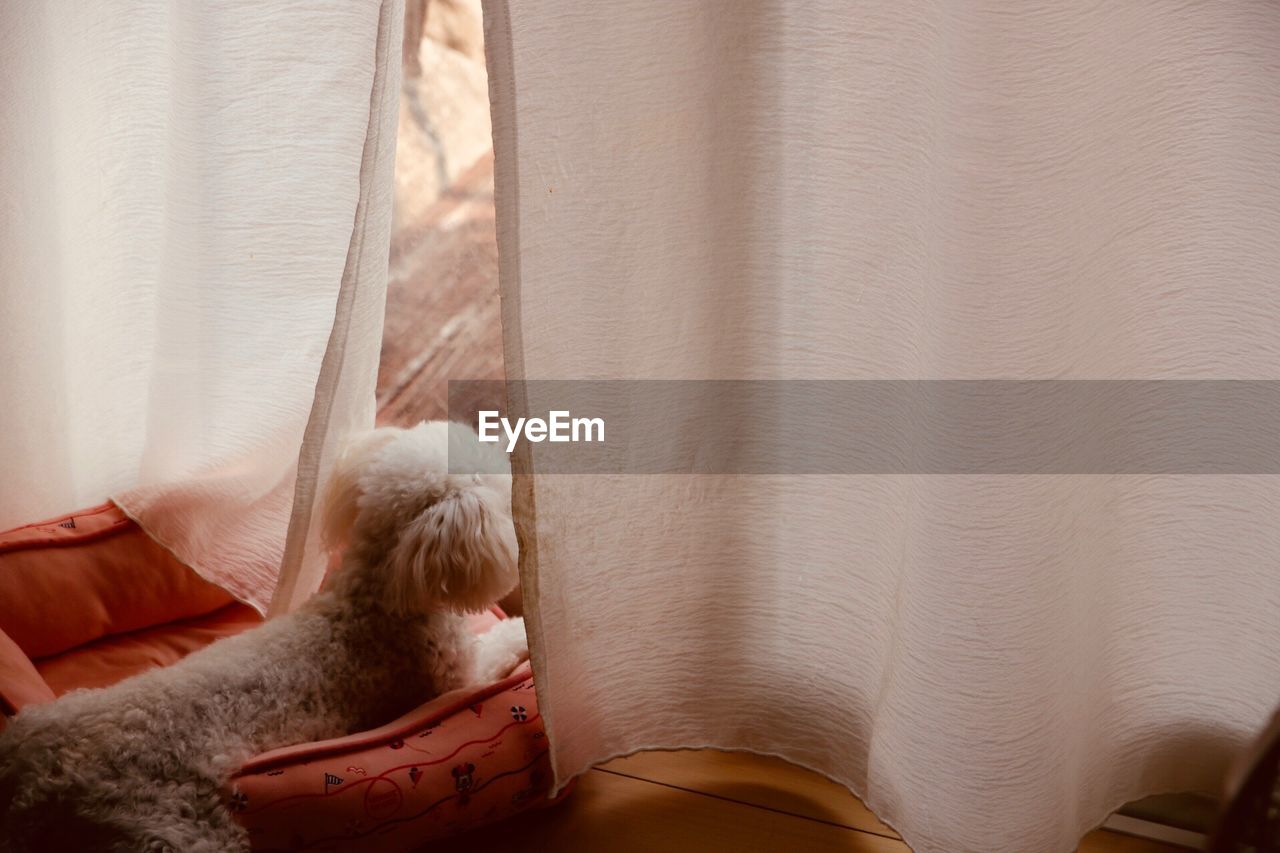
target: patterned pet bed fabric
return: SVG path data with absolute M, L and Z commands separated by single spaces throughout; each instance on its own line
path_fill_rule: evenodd
M 529 666 L 525 663 L 501 683 L 445 694 L 381 728 L 337 739 L 274 750 L 251 759 L 226 785 L 225 801 L 249 832 L 254 850 L 381 851 L 413 850 L 430 841 L 547 804 L 551 778 L 545 735 Z M 0 534 L 0 704 L 0 724 L 27 704 L 49 701 L 75 687 L 103 686 L 154 666 L 170 664 L 210 642 L 259 624 L 258 614 L 200 578 L 157 545 L 113 504 L 108 504 Z M 472 626 L 479 634 L 498 622 L 497 614 L 473 616 Z
M 249 832 L 254 851 L 337 850 L 409 851 L 429 841 L 502 819 L 525 809 L 549 804 L 550 769 L 545 736 L 527 663 L 505 680 L 480 690 L 463 690 L 444 695 L 386 726 L 354 736 L 268 752 L 252 760 L 228 783 L 227 802 Z

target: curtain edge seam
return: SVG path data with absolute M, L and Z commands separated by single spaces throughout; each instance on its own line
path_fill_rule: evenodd
M 390 64 L 388 6 L 398 0 L 382 0 L 375 49 L 382 63 L 375 70 L 370 93 L 370 108 L 361 162 L 361 181 L 347 257 L 347 266 L 353 265 L 350 290 L 340 285 L 333 326 L 316 382 L 317 390 L 328 380 L 333 384 L 324 400 L 315 400 L 305 428 L 297 462 L 294 494 L 277 581 L 266 614 L 269 618 L 291 611 L 300 602 L 296 601 L 313 514 L 313 506 L 337 388 L 342 376 L 356 295 L 362 288 L 363 253 L 373 181 L 365 169 L 376 160 L 382 141 L 382 124 Z M 307 437 L 321 430 L 321 438 L 309 455 Z M 343 281 L 348 279 L 344 268 Z M 303 496 L 311 499 L 300 502 Z
M 483 0 L 484 34 L 495 168 L 495 231 L 498 253 L 500 312 L 508 408 L 518 416 L 528 415 L 528 402 L 522 385 L 512 386 L 528 378 L 525 373 L 526 356 L 521 315 L 520 199 L 517 94 L 514 48 L 509 0 Z M 513 514 L 518 539 L 520 583 L 526 629 L 530 636 L 530 660 L 541 697 L 550 694 L 553 680 L 546 654 L 545 630 L 541 617 L 540 570 L 538 556 L 536 490 L 528 444 L 522 442 L 511 455 Z M 552 795 L 558 793 L 566 785 L 555 748 L 548 750 L 552 767 Z M 540 701 L 540 709 L 549 742 L 554 742 L 555 717 L 548 705 Z

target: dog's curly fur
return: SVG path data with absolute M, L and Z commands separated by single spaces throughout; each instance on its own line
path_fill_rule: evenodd
M 0 851 L 84 849 L 210 853 L 249 849 L 246 836 L 222 802 L 220 790 L 233 771 L 253 755 L 273 748 L 338 736 L 383 723 L 444 691 L 501 677 L 525 655 L 523 624 L 510 619 L 478 638 L 466 631 L 462 612 L 483 609 L 512 588 L 516 582 L 515 537 L 510 515 L 510 479 L 505 458 L 463 426 L 433 421 L 408 430 L 378 429 L 352 447 L 338 463 L 329 483 L 325 512 L 326 538 L 346 551 L 323 590 L 298 611 L 212 645 L 174 665 L 150 671 L 104 689 L 75 691 L 50 704 L 26 708 L 0 736 Z

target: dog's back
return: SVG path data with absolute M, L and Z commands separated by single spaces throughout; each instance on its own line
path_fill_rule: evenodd
M 391 619 L 350 612 L 347 601 L 323 593 L 298 612 L 212 645 L 169 667 L 153 670 L 107 688 L 72 692 L 50 704 L 27 707 L 0 736 L 0 804 L 1 851 L 137 849 L 139 837 L 179 850 L 237 850 L 246 843 L 221 801 L 221 783 L 250 756 L 281 746 L 336 737 L 398 715 L 437 691 L 427 677 L 432 633 L 420 619 Z M 454 625 L 437 625 L 441 632 L 457 631 Z

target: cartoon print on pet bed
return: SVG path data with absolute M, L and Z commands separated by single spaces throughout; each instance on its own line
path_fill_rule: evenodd
M 441 697 L 378 730 L 344 738 L 282 749 L 256 757 L 229 781 L 224 796 L 241 796 L 244 807 L 235 815 L 248 831 L 254 851 L 362 849 L 376 839 L 378 850 L 411 850 L 423 843 L 558 801 L 548 799 L 551 777 L 545 734 L 528 665 L 524 663 L 508 678 L 478 691 L 462 691 Z M 515 703 L 527 706 L 527 719 L 520 722 L 501 712 Z M 325 789 L 325 774 L 341 780 Z M 358 765 L 363 774 L 346 769 Z

